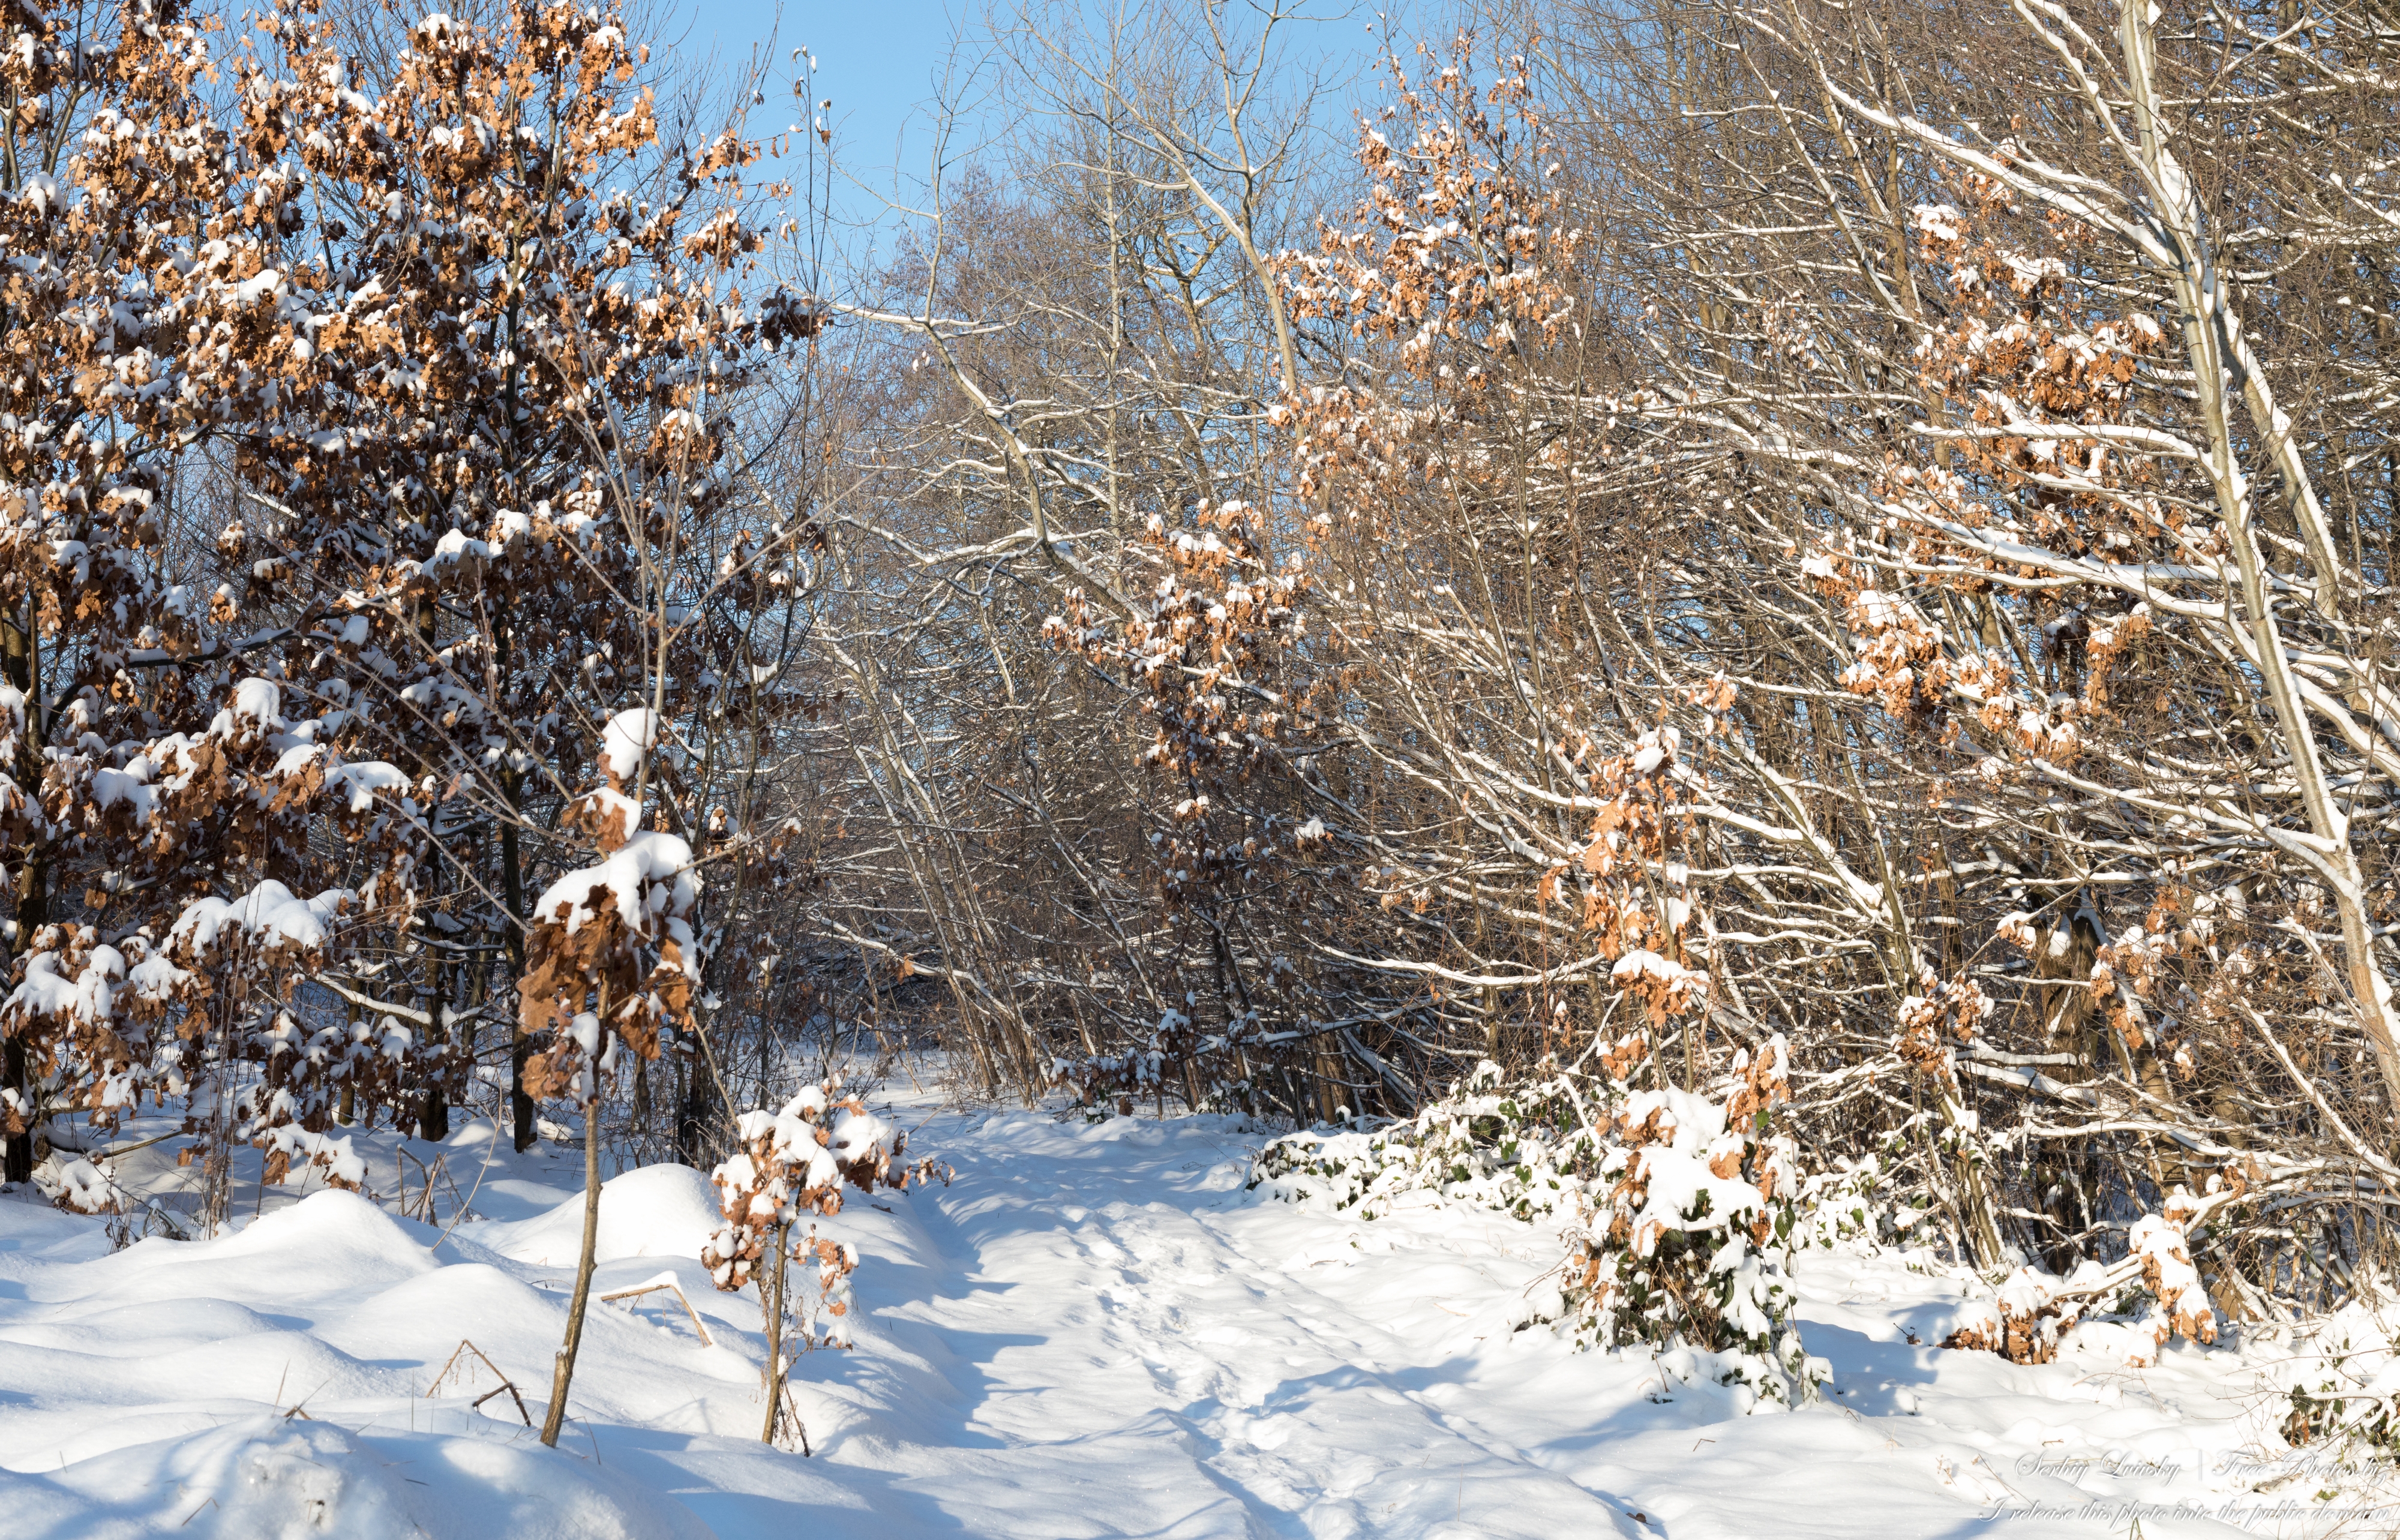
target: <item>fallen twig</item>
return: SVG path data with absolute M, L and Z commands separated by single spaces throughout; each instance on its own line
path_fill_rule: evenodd
M 671 1290 L 684 1306 L 703 1345 L 714 1346 L 713 1342 L 701 1318 L 681 1289 L 678 1281 L 669 1272 L 641 1285 L 602 1295 L 601 1299 L 605 1302 L 644 1295 L 661 1289 Z
M 484 1402 L 505 1391 L 511 1397 L 526 1426 L 532 1425 L 526 1406 L 511 1380 L 485 1355 L 469 1340 L 463 1339 L 426 1391 L 426 1398 L 433 1398 L 463 1353 L 471 1353 L 486 1366 L 501 1382 L 498 1387 L 477 1397 L 470 1403 L 470 1410 L 479 1410 Z

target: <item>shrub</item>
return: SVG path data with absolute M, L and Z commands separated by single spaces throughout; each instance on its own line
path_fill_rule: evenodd
M 1582 1345 L 1653 1352 L 1687 1379 L 1706 1378 L 1734 1388 L 1745 1408 L 1791 1405 L 1810 1397 L 1828 1370 L 1806 1354 L 1789 1318 L 1793 1299 L 1785 1263 L 1801 1212 L 1795 1152 L 1790 1138 L 1774 1132 L 1775 1110 L 1789 1099 L 1784 1045 L 1779 1036 L 1754 1059 L 1738 1058 L 1735 1074 L 1712 1096 L 1671 1088 L 1633 1091 L 1606 1074 L 1546 1063 L 1534 1079 L 1512 1086 L 1491 1062 L 1411 1119 L 1371 1130 L 1299 1131 L 1262 1151 L 1251 1185 L 1288 1201 L 1325 1201 L 1373 1220 L 1407 1192 L 1433 1192 L 1441 1202 L 1494 1209 L 1532 1222 L 1560 1222 L 1567 1247 L 1554 1288 L 1536 1301 L 1526 1325 L 1549 1324 Z
M 2295 1447 L 2319 1446 L 2334 1459 L 2400 1458 L 2400 1355 L 2394 1352 L 2395 1331 L 2400 1329 L 2388 1313 L 2353 1302 L 2334 1314 L 2311 1333 L 2313 1352 L 2294 1356 L 2287 1392 L 2290 1410 L 2280 1428 L 2285 1442 Z

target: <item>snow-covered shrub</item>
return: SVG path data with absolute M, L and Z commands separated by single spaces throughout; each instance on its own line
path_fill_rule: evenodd
M 123 1196 L 116 1182 L 90 1160 L 63 1152 L 54 1152 L 33 1170 L 34 1186 L 59 1207 L 69 1212 L 89 1215 L 112 1214 L 119 1209 Z
M 1903 1244 L 1909 1242 L 1927 1213 L 1891 1190 L 1890 1172 L 1883 1156 L 1872 1152 L 1857 1157 L 1835 1155 L 1830 1167 L 1802 1179 L 1791 1247 L 1830 1249 L 1839 1246 Z
M 1775 1108 L 1788 1098 L 1784 1045 L 1777 1037 L 1712 1097 L 1671 1088 L 1630 1092 L 1613 1076 L 1548 1064 L 1534 1081 L 1511 1086 L 1490 1062 L 1413 1119 L 1372 1131 L 1299 1131 L 1262 1151 L 1251 1185 L 1285 1201 L 1326 1201 L 1371 1220 L 1411 1192 L 1561 1225 L 1568 1247 L 1554 1291 L 1535 1303 L 1534 1322 L 1550 1323 L 1582 1345 L 1652 1350 L 1685 1375 L 1739 1387 L 1751 1405 L 1790 1405 L 1809 1397 L 1827 1370 L 1806 1354 L 1789 1318 L 1793 1297 L 1784 1264 L 1800 1213 L 1795 1152 L 1789 1138 L 1773 1132 Z
M 833 1083 L 804 1087 L 777 1111 L 753 1111 L 742 1113 L 737 1124 L 742 1149 L 711 1172 L 726 1224 L 708 1242 L 702 1258 L 720 1290 L 735 1291 L 748 1284 L 759 1266 L 770 1233 L 803 1210 L 831 1214 L 840 1208 L 840 1172 L 829 1149 L 823 1123 L 837 1092 Z
M 823 1233 L 812 1220 L 796 1241 L 792 1231 L 804 1213 L 828 1217 L 840 1211 L 844 1183 L 872 1193 L 879 1186 L 903 1190 L 913 1180 L 950 1174 L 930 1157 L 902 1165 L 907 1135 L 867 1111 L 857 1096 L 843 1094 L 838 1075 L 801 1089 L 777 1111 L 753 1110 L 737 1119 L 742 1149 L 712 1172 L 726 1224 L 705 1244 L 701 1258 L 720 1291 L 733 1292 L 756 1281 L 768 1339 L 766 1442 L 779 1442 L 788 1427 L 806 1439 L 783 1388 L 789 1367 L 784 1324 L 796 1304 L 800 1342 L 806 1349 L 852 1346 L 852 1278 L 860 1260 L 855 1247 Z M 788 1263 L 814 1264 L 813 1287 L 795 1302 L 786 1277 Z
M 1448 1201 L 1497 1209 L 1530 1221 L 1569 1212 L 1601 1169 L 1606 1141 L 1590 1123 L 1590 1109 L 1606 1105 L 1608 1087 L 1597 1078 L 1548 1064 L 1545 1074 L 1522 1084 L 1506 1085 L 1499 1067 L 1486 1060 L 1447 1097 L 1427 1106 L 1412 1119 L 1370 1131 L 1302 1129 L 1262 1150 L 1250 1185 L 1295 1201 L 1322 1194 L 1337 1208 L 1357 1207 L 1364 1220 L 1386 1213 L 1404 1193 L 1430 1192 Z
M 186 1097 L 185 1132 L 195 1138 L 181 1158 L 203 1163 L 225 1141 L 263 1151 L 265 1182 L 281 1183 L 295 1163 L 322 1168 L 334 1186 L 362 1186 L 364 1165 L 328 1140 L 338 1094 L 344 1086 L 399 1103 L 396 1089 L 428 1062 L 388 1016 L 389 1033 L 358 1022 L 306 1029 L 283 1002 L 297 979 L 323 969 L 342 952 L 338 936 L 358 895 L 341 887 L 304 899 L 270 878 L 231 900 L 204 895 L 189 904 L 163 944 L 139 930 L 106 942 L 94 925 L 46 924 L 34 932 L 0 1011 L 0 1032 L 23 1036 L 56 1111 L 81 1111 L 95 1127 L 114 1127 L 133 1111 L 143 1091 Z M 239 998 L 254 988 L 263 998 L 230 1010 L 222 1060 L 256 1062 L 256 1079 L 195 1095 L 199 1083 L 225 1073 L 198 1050 L 212 998 Z M 222 1124 L 205 1109 L 220 1090 L 234 1115 Z
M 1689 1352 L 1700 1372 L 1725 1384 L 1743 1387 L 1758 1403 L 1788 1406 L 1810 1397 L 1828 1370 L 1807 1356 L 1789 1318 L 1793 1296 L 1785 1269 L 1799 1196 L 1796 1151 L 1789 1137 L 1772 1133 L 1772 1108 L 1789 1099 L 1783 1043 L 1780 1038 L 1749 1065 L 1737 1086 L 1722 1100 L 1671 1088 L 1632 1093 L 1616 1116 L 1616 1141 L 1602 1164 L 1615 1182 L 1572 1237 L 1561 1284 L 1562 1324 L 1581 1343 Z
M 2370 1305 L 2352 1302 L 2315 1327 L 2284 1371 L 2290 1409 L 2279 1431 L 2293 1447 L 2319 1446 L 2334 1456 L 2400 1457 L 2400 1316 L 2389 1304 Z
M 825 1235 L 813 1221 L 793 1244 L 793 1261 L 815 1264 L 814 1289 L 795 1301 L 801 1337 L 814 1344 L 844 1348 L 852 1345 L 851 1314 L 852 1288 L 851 1278 L 860 1261 L 856 1246 Z
M 778 1111 L 750 1110 L 737 1119 L 742 1149 L 712 1172 L 725 1222 L 706 1245 L 701 1257 L 720 1291 L 735 1292 L 770 1271 L 776 1238 L 806 1214 L 832 1216 L 841 1209 L 845 1184 L 871 1192 L 880 1188 L 899 1189 L 947 1173 L 931 1156 L 904 1164 L 906 1135 L 868 1111 L 856 1096 L 843 1092 L 837 1076 L 801 1089 Z M 803 1324 L 813 1342 L 848 1347 L 849 1275 L 858 1262 L 855 1248 L 823 1235 L 812 1223 L 789 1254 L 792 1260 L 817 1263 L 816 1302 L 803 1308 Z
M 355 1152 L 351 1137 L 334 1138 L 328 1134 L 312 1132 L 300 1125 L 287 1123 L 271 1126 L 258 1137 L 265 1152 L 262 1180 L 269 1184 L 283 1181 L 294 1165 L 320 1169 L 328 1186 L 354 1192 L 363 1190 L 367 1175 L 365 1160 Z
M 2031 1266 L 2020 1268 L 2003 1283 L 1991 1301 L 1971 1301 L 1963 1308 L 1958 1324 L 1940 1343 L 1943 1348 L 1998 1353 L 2014 1362 L 2027 1365 L 2048 1363 L 2055 1356 L 2062 1329 L 2075 1323 L 2080 1306 L 2057 1301 L 2058 1278 Z
M 599 760 L 607 784 L 578 797 L 562 812 L 561 825 L 587 834 L 601 859 L 559 877 L 536 902 L 526 941 L 525 974 L 518 983 L 520 1026 L 528 1040 L 543 1045 L 525 1064 L 525 1089 L 537 1099 L 566 1096 L 583 1107 L 594 1102 L 620 1062 L 658 1057 L 664 1028 L 691 1026 L 692 988 L 701 974 L 700 948 L 693 924 L 702 887 L 689 844 L 675 835 L 641 830 L 645 756 L 658 744 L 661 731 L 655 712 L 636 707 L 613 715 L 601 731 Z
M 2161 1213 L 2144 1216 L 2129 1229 L 2127 1255 L 2112 1265 L 2088 1260 L 2065 1278 L 2033 1266 L 2018 1267 L 1989 1300 L 1971 1301 L 1941 1345 L 1946 1348 L 1994 1352 L 2025 1365 L 2048 1362 L 2055 1356 L 2062 1335 L 2086 1317 L 2123 1301 L 2148 1302 L 2129 1322 L 2133 1345 L 2127 1361 L 2137 1366 L 2155 1362 L 2156 1351 L 2174 1337 L 2209 1344 L 2216 1340 L 2215 1311 L 2189 1254 L 2189 1232 L 2211 1209 L 2240 1195 L 2241 1190 L 2218 1187 L 2199 1200 L 2179 1185 L 2172 1191 Z
M 2189 1232 L 2199 1207 L 2187 1190 L 2177 1186 L 2170 1195 L 2161 1214 L 2147 1215 L 2134 1223 L 2128 1236 L 2130 1254 L 2139 1261 L 2144 1285 L 2155 1303 L 2144 1322 L 2156 1342 L 2163 1344 L 2171 1335 L 2208 1344 L 2216 1341 L 2215 1313 L 2199 1273 L 2189 1257 Z
M 1189 1010 L 1167 1006 L 1145 1037 L 1124 1043 L 1118 1051 L 1055 1056 L 1043 1069 L 1049 1084 L 1069 1092 L 1087 1121 L 1131 1114 L 1141 1102 L 1175 1096 L 1194 1111 L 1248 1112 L 1262 1099 L 1276 1099 L 1261 1083 L 1295 1062 L 1296 1047 L 1289 1035 L 1268 1031 L 1263 1013 L 1256 1007 L 1234 1014 L 1218 1030 L 1203 1031 Z M 1277 957 L 1268 973 L 1280 988 L 1292 977 L 1288 961 Z M 1182 1004 L 1197 1009 L 1197 996 L 1187 992 Z

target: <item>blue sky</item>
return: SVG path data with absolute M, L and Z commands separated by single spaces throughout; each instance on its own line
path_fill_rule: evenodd
M 657 37 L 693 58 L 714 57 L 726 72 L 742 68 L 756 47 L 770 47 L 777 81 L 753 120 L 753 130 L 762 135 L 782 129 L 796 117 L 789 84 L 792 48 L 805 45 L 818 61 L 817 98 L 830 98 L 839 161 L 852 176 L 880 190 L 890 191 L 895 164 L 913 181 L 922 176 L 930 145 L 927 111 L 961 32 L 976 33 L 989 0 L 659 0 Z M 1336 73 L 1359 85 L 1370 42 L 1368 24 L 1380 13 L 1398 17 L 1420 7 L 1407 0 L 1326 0 L 1287 34 L 1291 48 L 1320 48 L 1329 62 L 1343 56 Z M 1098 14 L 1110 0 L 1084 0 Z
M 753 121 L 753 130 L 764 136 L 799 120 L 790 88 L 793 48 L 805 46 L 818 60 L 817 97 L 829 99 L 840 161 L 855 178 L 887 191 L 895 162 L 918 173 L 927 147 L 922 109 L 930 101 L 960 25 L 980 13 L 979 0 L 854 0 L 838 5 L 808 0 L 779 6 L 769 0 L 667 0 L 659 35 L 690 56 L 715 56 L 727 71 L 743 68 L 754 48 L 770 46 L 775 84 Z M 913 117 L 919 131 L 906 133 Z
M 793 93 L 793 49 L 805 46 L 817 60 L 813 100 L 830 98 L 838 174 L 825 205 L 831 216 L 821 258 L 832 266 L 867 265 L 906 222 L 892 206 L 921 206 L 934 141 L 934 103 L 945 75 L 967 116 L 943 148 L 953 163 L 972 157 L 979 136 L 1001 129 L 997 111 L 978 121 L 974 109 L 982 93 L 969 75 L 984 56 L 985 20 L 991 0 L 655 0 L 649 36 L 689 61 L 713 62 L 730 85 L 758 50 L 770 70 L 765 102 L 753 108 L 749 130 L 762 140 L 812 120 Z M 1419 0 L 1317 0 L 1283 34 L 1284 58 L 1335 93 L 1318 106 L 1318 127 L 1347 142 L 1350 112 L 1375 90 L 1369 61 L 1378 17 L 1400 19 L 1441 9 Z M 1235 2 L 1227 20 L 1238 34 L 1255 17 L 1257 8 Z M 1070 0 L 1095 20 L 1123 0 Z M 763 170 L 797 181 L 802 170 L 790 159 Z M 1169 0 L 1197 7 L 1204 0 Z

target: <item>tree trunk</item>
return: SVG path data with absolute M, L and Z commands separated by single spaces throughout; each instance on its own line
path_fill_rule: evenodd
M 422 994 L 423 1008 L 430 1021 L 424 1030 L 429 1043 L 443 1046 L 443 1069 L 436 1072 L 425 1091 L 418 1111 L 418 1138 L 437 1143 L 448 1139 L 450 1125 L 446 1083 L 450 1033 L 445 1018 L 447 997 L 443 982 L 442 954 L 429 945 L 426 951 Z
M 766 1368 L 767 1409 L 760 1440 L 772 1444 L 778 1426 L 783 1383 L 782 1353 L 789 1224 L 779 1225 L 774 1232 L 775 1258 L 770 1282 L 761 1288 L 772 1296 L 765 1303 L 768 1356 Z
M 521 980 L 525 973 L 525 908 L 524 875 L 516 820 L 521 803 L 519 778 L 512 772 L 503 775 L 503 789 L 508 806 L 501 826 L 503 899 L 507 911 L 504 941 L 511 977 Z M 525 1089 L 525 1070 L 532 1050 L 521 1019 L 512 1026 L 510 1100 L 513 1124 L 511 1142 L 520 1154 L 532 1147 L 536 1138 L 535 1104 Z
M 15 763 L 9 767 L 23 788 L 39 786 L 42 728 L 38 681 L 38 641 L 30 606 L 20 621 L 0 629 L 0 675 L 21 694 L 24 717 Z M 17 944 L 23 946 L 47 920 L 47 858 L 37 856 L 21 866 L 16 896 Z M 30 1115 L 24 1132 L 0 1142 L 0 1180 L 19 1184 L 32 1180 L 35 1129 Z M 0 1083 L 18 1094 L 29 1114 L 34 1105 L 27 1053 L 22 1039 L 11 1037 L 0 1050 Z
M 34 1102 L 26 1046 L 20 1037 L 10 1037 L 0 1050 L 0 1083 L 18 1094 L 29 1117 L 23 1133 L 0 1142 L 0 1180 L 18 1185 L 32 1180 L 36 1128 L 31 1115 Z M 38 859 L 27 863 L 20 872 L 15 906 L 20 945 L 48 920 L 48 861 Z
M 694 1032 L 678 1043 L 678 1052 L 685 1051 L 683 1043 L 690 1043 L 683 1068 L 685 1093 L 678 1110 L 677 1142 L 685 1164 L 703 1169 L 711 1165 L 708 1134 L 720 1111 L 716 1077 L 700 1056 L 706 1051 Z
M 15 1184 L 31 1181 L 33 1169 L 34 1125 L 29 1120 L 23 1133 L 5 1138 L 5 1152 L 0 1153 L 0 1181 Z M 0 1048 L 0 1084 L 18 1094 L 29 1112 L 32 1101 L 25 1049 L 21 1039 L 11 1037 Z
M 545 1446 L 555 1447 L 562 1430 L 567 1397 L 581 1336 L 594 1267 L 601 1192 L 597 1149 L 599 1101 L 596 1096 L 585 1104 L 585 1155 L 586 1206 L 580 1260 L 564 1342 L 556 1354 L 551 1399 L 540 1438 Z

